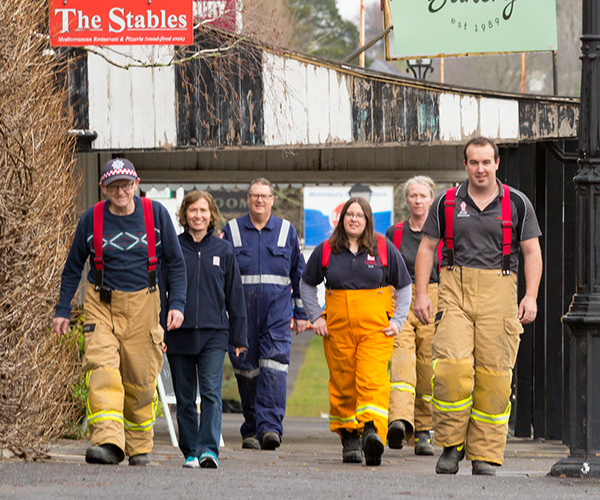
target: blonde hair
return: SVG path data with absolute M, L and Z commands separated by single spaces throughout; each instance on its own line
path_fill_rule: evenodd
M 434 181 L 430 177 L 426 176 L 419 175 L 411 178 L 407 180 L 403 188 L 403 192 L 405 205 L 408 197 L 409 188 L 414 184 L 420 184 L 425 186 L 430 191 L 431 201 L 435 198 L 436 191 L 436 187 Z

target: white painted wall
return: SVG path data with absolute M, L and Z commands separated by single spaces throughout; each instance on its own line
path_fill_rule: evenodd
M 143 63 L 168 63 L 173 55 L 172 47 L 156 46 L 120 46 L 113 48 L 105 48 L 99 47 L 94 49 L 105 57 L 90 52 L 88 58 L 89 109 L 90 129 L 98 133 L 98 137 L 93 143 L 93 148 L 103 149 L 156 148 L 176 145 L 176 100 L 174 77 L 174 70 L 172 66 L 152 68 L 144 67 L 131 67 L 127 69 L 116 66 L 139 65 Z M 116 63 L 111 64 L 107 59 Z

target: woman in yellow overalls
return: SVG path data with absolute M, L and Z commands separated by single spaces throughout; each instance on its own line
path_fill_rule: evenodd
M 344 462 L 361 463 L 363 451 L 366 465 L 380 465 L 387 434 L 388 404 L 390 387 L 387 369 L 393 346 L 393 341 L 406 317 L 411 300 L 411 281 L 402 257 L 393 244 L 375 233 L 371 207 L 365 198 L 353 197 L 346 202 L 341 212 L 339 222 L 330 238 L 315 248 L 305 268 L 300 286 L 303 303 L 316 334 L 323 337 L 325 355 L 329 369 L 330 429 L 342 438 Z M 323 313 L 318 301 L 316 287 L 326 278 L 326 307 Z M 390 285 L 395 286 L 395 308 L 392 304 Z

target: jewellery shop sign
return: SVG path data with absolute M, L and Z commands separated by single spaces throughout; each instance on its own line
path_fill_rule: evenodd
M 193 24 L 192 1 L 186 0 L 50 0 L 49 25 L 49 33 L 52 46 L 134 45 L 193 45 Z

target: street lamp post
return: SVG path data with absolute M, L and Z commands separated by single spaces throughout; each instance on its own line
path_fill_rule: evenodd
M 577 274 L 576 291 L 568 312 L 562 319 L 568 327 L 571 335 L 569 386 L 570 434 L 570 456 L 560 460 L 552 467 L 551 474 L 556 476 L 600 478 L 600 227 L 600 124 L 600 0 L 582 0 L 583 7 L 582 54 L 580 58 L 582 62 L 581 97 L 580 101 L 578 171 L 574 179 L 576 190 L 576 232 L 577 236 L 576 264 Z
M 358 184 L 354 184 L 349 191 L 349 197 L 360 197 L 365 198 L 369 203 L 371 197 L 372 191 L 368 185 Z

